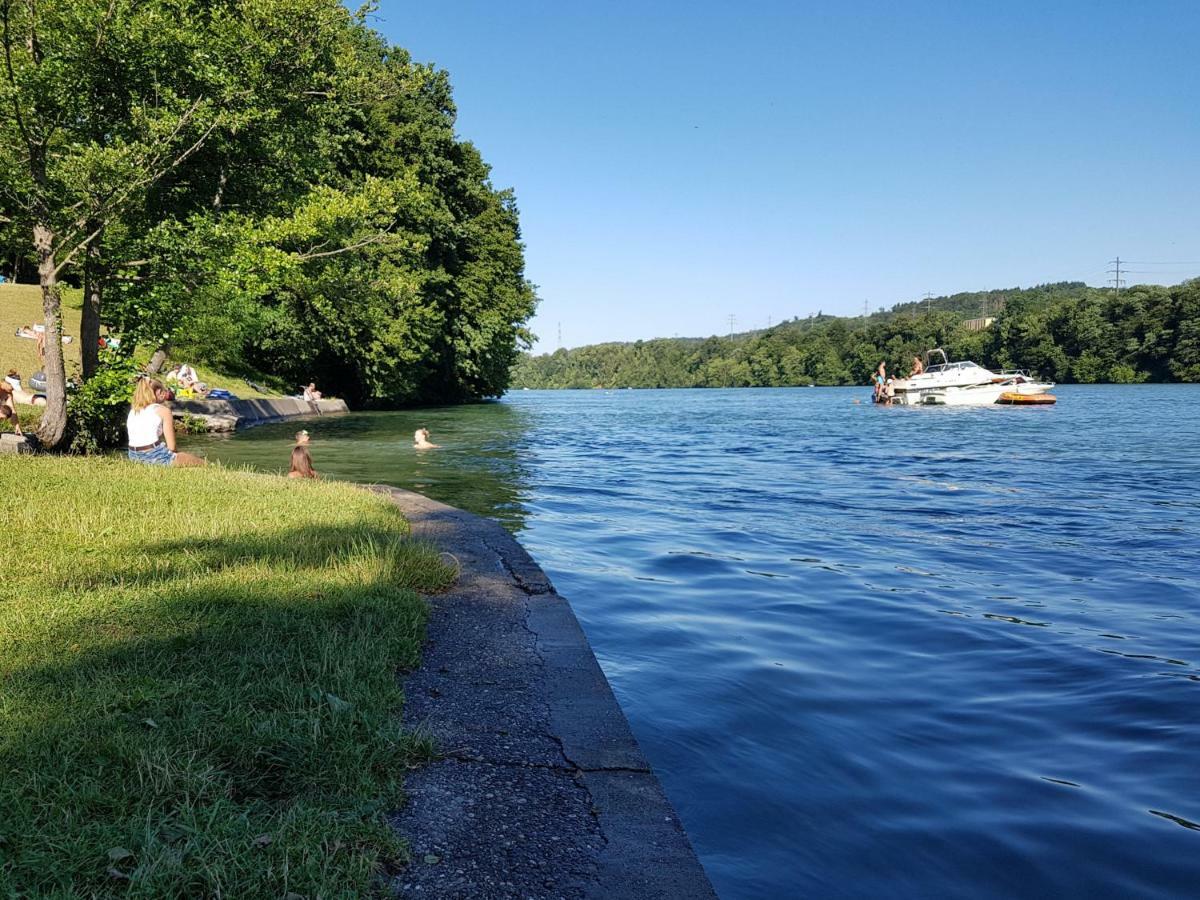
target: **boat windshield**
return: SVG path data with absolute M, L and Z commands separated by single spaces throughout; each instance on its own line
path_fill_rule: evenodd
M 925 369 L 925 374 L 930 374 L 944 372 L 956 372 L 970 370 L 980 370 L 986 372 L 988 371 L 971 361 L 961 361 L 952 363 L 945 363 L 931 366 Z

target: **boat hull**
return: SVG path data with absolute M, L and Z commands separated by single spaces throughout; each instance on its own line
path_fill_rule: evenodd
M 1001 397 L 1006 394 L 1022 398 L 1018 400 L 1002 401 L 1016 405 L 1027 403 L 1025 397 L 1050 396 L 1047 392 L 1053 388 L 1053 384 L 1030 382 L 1016 384 L 1009 382 L 962 386 L 936 387 L 897 391 L 893 404 L 898 405 L 949 406 L 985 406 L 1001 403 Z M 1031 405 L 1046 404 L 1045 400 L 1034 401 Z M 1054 398 L 1047 402 L 1054 403 Z

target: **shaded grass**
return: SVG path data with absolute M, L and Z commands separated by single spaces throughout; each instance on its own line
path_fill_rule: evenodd
M 454 573 L 431 549 L 409 540 L 403 518 L 383 500 L 339 483 L 303 483 L 230 471 L 154 469 L 116 460 L 7 458 L 0 467 L 9 490 L 4 513 L 12 570 L 0 606 L 0 896 L 364 896 L 377 872 L 402 853 L 384 815 L 401 804 L 401 774 L 431 753 L 426 741 L 399 728 L 397 668 L 416 665 L 426 607 L 416 592 L 442 589 Z

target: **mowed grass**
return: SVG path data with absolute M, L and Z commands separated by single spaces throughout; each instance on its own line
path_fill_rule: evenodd
M 26 380 L 42 366 L 37 360 L 35 340 L 16 337 L 15 332 L 21 326 L 44 323 L 40 288 L 36 285 L 0 283 L 0 376 L 14 367 Z M 82 291 L 64 285 L 61 290 L 64 334 L 72 336 L 74 340 L 62 346 L 68 377 L 77 375 L 80 365 L 80 324 L 82 304 Z M 273 397 L 300 390 L 300 386 L 270 393 L 252 389 L 243 378 L 214 370 L 193 360 L 169 360 L 163 372 L 179 361 L 192 363 L 201 379 L 211 387 L 227 389 L 242 399 Z M 250 378 L 261 386 L 282 388 L 277 380 L 261 373 Z M 151 348 L 140 348 L 134 358 L 144 365 L 151 358 Z
M 36 285 L 0 283 L 0 377 L 10 369 L 16 369 L 26 380 L 42 366 L 37 362 L 36 340 L 16 337 L 15 332 L 20 327 L 45 323 L 40 288 Z M 65 286 L 61 292 L 63 333 L 74 338 L 71 342 L 62 346 L 68 372 L 79 368 L 80 360 L 79 330 L 82 304 L 82 292 Z
M 403 853 L 384 816 L 402 804 L 401 774 L 430 755 L 428 742 L 400 728 L 398 671 L 417 664 L 426 607 L 418 593 L 442 590 L 454 576 L 432 549 L 410 540 L 405 520 L 385 501 L 343 484 L 295 481 L 234 471 L 145 468 L 119 459 L 0 457 L 7 563 L 0 607 L 0 897 L 361 897 L 378 888 L 378 874 Z

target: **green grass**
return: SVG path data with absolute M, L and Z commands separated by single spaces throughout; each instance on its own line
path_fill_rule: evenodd
M 41 367 L 36 359 L 36 341 L 15 337 L 18 327 L 44 322 L 40 289 L 37 285 L 7 283 L 0 285 L 0 376 L 13 367 L 26 379 Z M 281 387 L 269 375 L 253 374 L 251 380 L 268 388 L 268 392 L 255 391 L 240 377 L 214 370 L 194 360 L 170 360 L 163 370 L 164 374 L 174 363 L 182 361 L 194 365 L 201 380 L 211 387 L 229 390 L 242 399 L 278 397 L 289 392 L 282 390 L 270 392 L 271 387 Z M 80 323 L 82 303 L 82 291 L 64 286 L 62 294 L 64 332 L 75 339 L 63 347 L 68 374 L 76 373 L 80 365 Z M 134 357 L 142 364 L 149 362 L 151 348 L 140 348 Z M 299 391 L 298 385 L 292 392 Z
M 428 741 L 400 729 L 398 670 L 417 664 L 426 607 L 418 593 L 443 589 L 454 576 L 433 550 L 410 540 L 405 520 L 386 502 L 344 484 L 294 481 L 242 472 L 141 467 L 118 459 L 0 457 L 8 553 L 0 614 L 0 897 L 358 897 L 371 893 L 378 872 L 403 854 L 384 816 L 402 803 L 401 773 L 430 756 Z
M 36 285 L 23 285 L 7 283 L 0 285 L 0 376 L 13 367 L 27 380 L 31 374 L 41 368 L 36 356 L 36 340 L 15 337 L 15 331 L 20 327 L 44 322 L 40 288 Z M 79 331 L 82 303 L 82 291 L 66 288 L 62 292 L 63 332 L 75 339 L 70 343 L 62 346 L 68 370 L 79 367 L 80 357 Z

